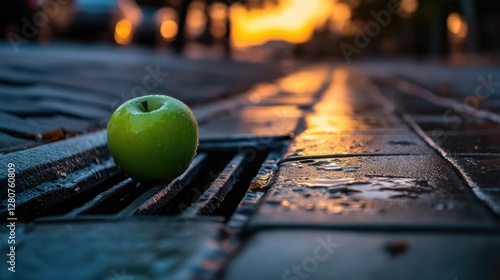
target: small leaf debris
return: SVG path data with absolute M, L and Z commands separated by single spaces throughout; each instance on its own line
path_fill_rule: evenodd
M 397 239 L 395 240 L 389 241 L 386 245 L 386 249 L 391 255 L 396 256 L 397 256 L 403 253 L 408 249 L 409 245 L 409 243 L 405 240 L 401 239 Z
M 33 140 L 38 141 L 36 142 L 48 143 L 74 137 L 77 135 L 75 132 L 69 132 L 62 129 L 57 129 L 55 130 L 49 131 L 42 133 L 29 133 L 22 135 L 22 138 Z

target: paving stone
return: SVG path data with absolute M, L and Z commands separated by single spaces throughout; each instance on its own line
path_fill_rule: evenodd
M 474 189 L 475 194 L 488 205 L 497 216 L 500 216 L 500 189 L 498 188 L 492 189 L 494 188 L 477 188 L 479 189 Z
M 344 89 L 338 90 L 333 85 L 333 89 L 328 89 L 322 97 L 313 107 L 312 110 L 313 114 L 328 116 L 333 115 L 356 115 L 361 112 L 364 113 L 375 113 L 380 114 L 384 109 L 382 102 L 368 95 L 366 96 L 354 97 L 355 93 L 352 89 L 340 95 Z M 335 91 L 335 94 L 329 92 L 329 90 Z
M 291 280 L 302 279 L 496 279 L 500 272 L 499 262 L 500 237 L 496 235 L 469 235 L 457 232 L 452 234 L 436 233 L 398 233 L 350 232 L 306 230 L 274 230 L 272 231 L 260 231 L 246 241 L 244 247 L 226 268 L 223 279 L 229 280 L 262 279 L 287 279 Z
M 436 227 L 491 228 L 496 226 L 491 216 L 486 210 L 473 196 L 469 189 L 464 185 L 445 162 L 436 156 L 426 155 L 424 156 L 382 156 L 311 159 L 298 161 L 284 162 L 280 167 L 274 184 L 268 192 L 251 223 L 252 226 L 301 225 L 331 226 L 394 227 Z
M 300 156 L 300 157 L 317 156 L 325 156 L 339 154 L 431 154 L 435 152 L 414 133 L 409 132 L 398 134 L 394 133 L 376 134 L 361 133 L 345 134 L 329 134 L 320 136 L 316 135 L 300 135 L 293 140 L 286 153 L 285 158 Z
M 37 142 L 24 139 L 23 138 L 13 137 L 7 134 L 1 133 L 0 134 L 0 143 L 2 143 L 2 149 L 0 149 L 0 155 L 13 151 L 20 150 L 25 148 L 30 147 L 36 144 L 36 143 Z
M 49 48 L 41 48 L 34 46 L 20 46 L 21 55 L 14 55 L 11 44 L 0 44 L 0 100 L 0 116 L 7 115 L 8 124 L 0 124 L 0 130 L 26 133 L 31 132 L 41 132 L 61 128 L 73 131 L 85 131 L 104 126 L 115 107 L 131 98 L 141 95 L 153 93 L 167 94 L 179 99 L 191 106 L 207 103 L 244 93 L 253 85 L 259 82 L 273 80 L 283 74 L 279 63 L 250 63 L 227 60 L 190 59 L 157 53 L 139 48 L 123 49 L 105 46 L 84 46 L 53 43 Z M 261 118 L 254 121 L 247 118 L 249 124 L 243 127 L 256 126 L 263 137 L 286 134 L 295 129 L 298 116 L 280 121 L 286 124 L 276 132 Z M 317 76 L 317 89 L 321 87 L 330 71 L 328 66 L 323 65 L 314 70 L 307 70 L 310 76 Z M 12 146 L 24 147 L 23 141 L 14 145 L 11 135 L 0 135 L 5 141 L 0 144 L 0 152 L 11 151 Z M 153 72 L 161 73 L 161 81 L 150 79 L 149 84 L 158 83 L 152 87 L 144 84 L 144 79 Z M 294 76 L 306 78 L 305 72 Z M 291 85 L 292 77 L 285 85 Z M 230 128 L 223 132 L 229 134 Z M 276 121 L 272 124 L 280 124 Z
M 173 279 L 191 279 L 193 263 L 202 253 L 205 243 L 216 235 L 219 224 L 210 222 L 193 222 L 188 224 L 184 222 L 177 222 L 166 219 L 143 219 L 139 220 L 105 222 L 71 222 L 48 224 L 37 224 L 27 225 L 18 223 L 16 241 L 21 245 L 16 248 L 16 268 L 15 279 L 61 279 L 61 275 L 66 279 L 164 279 L 166 274 Z M 14 275 L 7 270 L 7 263 L 3 262 L 0 274 L 2 279 L 12 279 L 6 277 Z M 7 252 L 7 242 L 2 242 L 2 252 Z M 7 238 L 4 230 L 1 236 Z M 191 271 L 186 270 L 186 266 L 190 266 Z
M 258 104 L 262 106 L 290 105 L 304 107 L 308 107 L 312 106 L 316 99 L 312 96 L 303 96 L 287 95 L 282 94 L 275 96 L 268 99 Z
M 426 116 L 438 116 L 437 120 L 439 118 L 443 119 L 445 118 L 450 114 L 446 111 L 449 109 L 445 108 L 436 106 L 430 103 L 425 103 L 425 105 L 421 106 L 421 107 L 417 105 L 417 106 L 413 105 L 414 101 L 411 102 L 411 103 L 407 105 L 403 105 L 401 111 L 407 114 L 414 116 L 423 116 L 423 118 L 426 118 Z
M 244 109 L 229 116 L 200 126 L 199 130 L 200 140 L 230 140 L 246 138 L 288 137 L 295 132 L 299 120 L 303 113 L 296 106 L 263 106 L 259 107 L 253 107 Z
M 41 99 L 55 99 L 82 102 L 82 106 L 100 106 L 110 109 L 110 103 L 114 100 L 107 95 L 100 95 L 99 98 L 87 91 L 67 89 L 47 85 L 29 86 L 10 86 L 0 85 L 0 96 L 5 97 L 13 97 L 19 99 L 27 100 L 31 102 L 35 102 Z
M 0 130 L 22 133 L 39 132 L 39 129 L 36 124 L 34 124 L 22 118 L 20 118 L 11 114 L 4 113 L 0 112 L 0 119 L 2 120 L 0 123 Z
M 394 116 L 382 114 L 371 114 L 349 115 L 332 115 L 334 116 L 310 114 L 305 117 L 306 128 L 302 134 L 307 135 L 315 135 L 329 133 L 344 133 L 348 132 L 352 133 L 375 132 L 383 133 L 392 132 L 409 132 L 409 128 Z
M 28 139 L 23 137 L 24 134 L 41 133 L 61 129 L 71 132 L 82 133 L 86 132 L 90 129 L 99 128 L 97 127 L 90 127 L 88 121 L 77 118 L 62 115 L 44 116 L 37 116 L 21 118 L 8 114 L 0 113 L 0 118 L 3 120 L 0 123 L 0 154 L 7 153 L 20 150 L 42 144 L 34 139 Z
M 99 120 L 105 118 L 109 118 L 112 113 L 110 109 L 106 108 L 100 108 L 93 106 L 82 106 L 82 104 L 78 102 L 71 102 L 55 100 L 41 100 L 36 103 L 44 107 L 51 109 L 61 114 L 78 117 L 82 119 Z
M 450 97 L 462 102 L 465 97 L 474 96 L 478 86 L 482 86 L 480 93 L 485 96 L 487 93 L 484 83 L 481 78 L 487 83 L 491 76 L 493 83 L 497 81 L 500 76 L 500 71 L 498 67 L 498 59 L 494 59 L 490 55 L 482 57 L 472 56 L 460 62 L 453 61 L 451 62 L 447 59 L 430 62 L 422 62 L 421 60 L 407 61 L 403 63 L 399 60 L 379 60 L 375 62 L 362 62 L 357 65 L 365 72 L 378 77 L 382 72 L 387 77 L 395 76 L 404 78 L 415 82 L 436 93 L 440 93 L 445 96 L 449 93 Z M 496 88 L 496 92 L 492 92 L 491 96 L 495 96 L 498 92 Z
M 303 111 L 296 106 L 289 106 L 283 105 L 285 106 L 255 106 L 243 108 L 241 111 L 237 112 L 237 115 L 241 116 L 241 117 L 249 119 L 254 118 L 258 119 L 261 118 L 267 119 L 292 118 L 299 118 L 303 116 Z
M 318 102 L 314 106 L 312 111 L 317 114 L 327 115 L 332 115 L 343 114 L 356 109 L 367 108 L 379 108 L 383 105 L 383 101 L 377 95 L 378 89 L 368 76 L 343 67 L 338 67 L 333 72 L 331 78 L 331 82 Z
M 489 121 L 476 118 L 468 117 L 461 115 L 449 113 L 450 114 L 444 113 L 441 115 L 411 115 L 411 118 L 418 124 L 421 129 L 427 133 L 433 134 L 443 134 L 443 132 L 447 134 L 460 134 L 469 132 L 474 133 L 479 133 L 482 131 L 500 131 L 500 124 Z
M 2 97 L 2 101 L 0 104 L 0 112 L 20 117 L 31 116 L 43 116 L 52 115 L 58 112 L 53 108 L 49 108 L 43 105 L 32 102 L 28 102 L 28 101 L 17 98 Z
M 326 116 L 343 116 L 347 115 L 353 117 L 359 116 L 365 114 L 379 114 L 382 112 L 386 114 L 391 112 L 387 112 L 387 108 L 385 108 L 383 104 L 376 103 L 366 104 L 354 104 L 350 102 L 347 102 L 343 104 L 337 102 L 335 108 L 327 108 L 319 110 L 317 106 L 315 111 L 313 111 L 313 114 L 321 115 Z
M 400 92 L 389 89 L 384 88 L 384 93 L 389 92 L 388 97 L 395 102 L 407 112 L 414 112 L 417 114 L 430 114 L 427 112 L 436 112 L 437 115 L 441 115 L 448 109 L 436 105 L 426 100 L 424 100 L 415 96 L 405 95 Z M 390 84 L 387 86 L 391 86 Z
M 134 94 L 134 96 L 138 96 L 141 94 L 131 91 L 137 86 L 142 86 L 142 84 L 132 83 L 124 79 L 122 82 L 115 82 L 104 80 L 94 80 L 94 81 L 86 79 L 85 80 L 80 77 L 76 76 L 67 76 L 63 78 L 54 76 L 49 76 L 39 80 L 48 86 L 57 87 L 63 89 L 67 89 L 75 91 L 84 91 L 89 93 L 93 93 L 97 95 L 107 95 L 109 99 L 109 97 L 119 97 L 127 95 L 127 99 Z
M 459 166 L 463 173 L 466 175 L 473 187 L 483 188 L 490 189 L 500 189 L 500 154 L 495 155 L 483 156 L 468 155 L 458 156 L 452 156 L 452 160 L 455 164 Z
M 321 91 L 324 86 L 329 83 L 332 75 L 331 71 L 333 67 L 329 64 L 325 63 L 319 63 L 304 67 L 299 71 L 292 73 L 278 80 L 277 83 L 281 90 L 290 95 L 301 96 L 317 96 Z
M 473 189 L 477 196 L 488 204 L 496 214 L 500 216 L 500 154 L 491 154 L 482 156 L 474 155 L 453 155 L 449 157 L 451 161 L 459 170 L 467 182 Z
M 500 153 L 500 129 L 498 132 L 489 134 L 478 134 L 456 135 L 430 135 L 431 139 L 438 145 L 447 153 L 451 154 L 458 153 L 479 153 L 490 154 Z
M 27 73 L 20 73 L 16 71 L 9 71 L 8 69 L 4 69 L 4 71 L 2 71 L 2 75 L 0 78 L 0 84 L 19 85 L 31 85 L 35 83 L 36 83 L 36 81 L 32 76 Z
M 51 130 L 62 129 L 71 132 L 83 133 L 90 129 L 101 128 L 103 124 L 107 123 L 108 117 L 102 118 L 102 123 L 100 127 L 96 122 L 95 126 L 89 125 L 89 122 L 80 118 L 61 115 L 53 115 L 55 116 L 43 117 L 31 117 L 25 118 L 26 121 L 29 121 L 37 126 L 38 130 L 42 132 L 53 131 Z

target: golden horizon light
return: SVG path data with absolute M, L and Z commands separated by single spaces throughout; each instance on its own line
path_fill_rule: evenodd
M 315 30 L 324 25 L 330 19 L 345 22 L 350 20 L 351 13 L 350 9 L 347 5 L 328 0 L 279 0 L 277 6 L 267 6 L 262 9 L 246 9 L 242 4 L 234 4 L 230 7 L 229 14 L 232 25 L 232 34 L 231 38 L 233 46 L 241 48 L 260 45 L 273 40 L 279 40 L 291 43 L 302 43 L 308 41 L 312 36 Z

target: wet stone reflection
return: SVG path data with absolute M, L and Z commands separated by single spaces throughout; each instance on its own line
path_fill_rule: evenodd
M 293 197 L 293 200 L 286 200 L 280 201 L 271 199 L 267 203 L 273 205 L 279 205 L 285 209 L 294 210 L 301 208 L 307 210 L 323 210 L 331 214 L 338 214 L 365 209 L 370 200 L 401 199 L 401 198 L 410 199 L 418 198 L 422 194 L 430 193 L 436 189 L 436 185 L 432 182 L 425 180 L 404 177 L 384 176 L 358 175 L 359 168 L 342 162 L 337 159 L 315 160 L 309 159 L 299 161 L 286 163 L 286 165 L 298 168 L 310 167 L 330 173 L 339 173 L 339 177 L 330 179 L 318 177 L 312 178 L 306 177 L 286 178 L 282 176 L 278 178 L 279 184 L 275 187 L 280 188 L 292 187 L 294 193 L 299 195 Z M 436 203 L 435 209 L 440 210 L 451 208 L 444 203 Z M 345 172 L 357 176 L 343 176 Z M 279 189 L 275 194 L 280 195 Z

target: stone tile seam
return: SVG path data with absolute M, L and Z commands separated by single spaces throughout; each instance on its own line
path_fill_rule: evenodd
M 419 136 L 433 148 L 437 151 L 440 156 L 451 166 L 454 172 L 462 182 L 467 185 L 473 194 L 473 195 L 483 206 L 487 208 L 492 216 L 493 220 L 495 220 L 498 226 L 498 217 L 495 217 L 495 214 L 500 216 L 500 207 L 498 206 L 492 201 L 487 197 L 483 195 L 478 193 L 478 186 L 476 186 L 468 176 L 468 175 L 463 173 L 461 168 L 459 167 L 457 163 L 450 159 L 450 155 L 447 153 L 428 136 L 425 133 L 412 118 L 408 115 L 404 113 L 403 119 Z
M 445 234 L 453 233 L 460 234 L 466 233 L 479 235 L 497 233 L 499 232 L 499 228 L 486 226 L 479 227 L 476 225 L 445 226 L 439 225 L 415 225 L 393 224 L 368 224 L 348 225 L 342 224 L 334 225 L 330 224 L 324 225 L 319 224 L 297 223 L 284 223 L 280 224 L 256 224 L 247 226 L 242 234 L 247 235 L 251 235 L 255 233 L 266 231 L 275 231 L 284 230 L 288 231 L 293 230 L 299 231 L 318 230 L 350 231 L 363 232 L 370 232 L 405 233 L 411 233 L 420 232 L 424 233 Z
M 288 162 L 306 160 L 322 159 L 329 158 L 337 158 L 360 157 L 366 157 L 381 156 L 379 157 L 388 156 L 423 156 L 428 155 L 430 154 L 422 153 L 360 153 L 358 154 L 354 153 L 351 153 L 347 154 L 334 154 L 322 155 L 300 156 L 295 156 L 286 158 L 279 161 L 279 164 L 286 162 Z
M 400 92 L 418 97 L 426 101 L 435 105 L 447 108 L 452 109 L 457 112 L 467 114 L 477 118 L 488 120 L 500 124 L 500 115 L 488 111 L 477 109 L 473 107 L 463 103 L 461 103 L 454 99 L 441 97 L 435 94 L 431 91 L 422 86 L 415 82 L 410 81 L 405 77 L 397 77 L 393 78 L 394 82 L 400 85 L 396 87 Z

